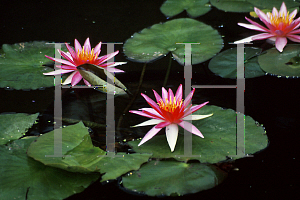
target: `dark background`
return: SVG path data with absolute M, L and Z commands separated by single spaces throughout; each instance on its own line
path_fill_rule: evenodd
M 291 199 L 295 195 L 299 195 L 299 142 L 299 116 L 300 84 L 299 79 L 287 79 L 269 75 L 246 80 L 245 97 L 245 113 L 265 126 L 270 142 L 268 148 L 252 157 L 238 160 L 234 164 L 240 171 L 230 171 L 227 181 L 210 190 L 177 198 L 192 199 L 266 199 Z M 93 48 L 99 41 L 106 42 L 124 42 L 134 33 L 154 24 L 167 21 L 166 17 L 160 12 L 159 8 L 164 1 L 160 0 L 151 1 L 141 0 L 115 0 L 83 1 L 66 0 L 62 1 L 0 1 L 0 45 L 39 40 L 43 41 L 66 42 L 73 44 L 75 37 L 82 44 L 88 36 Z M 53 100 L 53 87 L 45 90 L 29 91 L 8 91 L 0 88 L 0 112 L 24 112 L 28 113 L 43 112 L 46 108 L 38 103 L 47 101 L 50 105 Z M 209 13 L 196 19 L 212 26 L 224 36 L 224 49 L 233 48 L 228 43 L 251 35 L 256 32 L 236 26 L 236 22 L 245 22 L 244 17 L 248 13 L 225 13 L 214 8 Z M 119 189 L 116 182 L 103 185 L 97 182 L 93 184 L 81 194 L 75 195 L 67 199 L 98 199 L 129 198 L 134 199 L 147 198 L 127 193 Z M 194 103 L 200 103 L 204 99 L 210 100 L 210 104 L 235 109 L 235 90 L 229 89 L 203 89 L 200 97 L 195 94 Z M 210 73 L 207 68 L 208 61 L 197 65 L 193 66 L 193 84 L 206 84 L 212 80 L 215 84 L 235 84 L 234 81 L 220 78 Z M 160 90 L 165 71 L 160 74 L 154 65 L 166 65 L 169 59 L 165 58 L 148 65 L 143 88 L 149 89 L 147 84 L 160 82 L 151 88 Z M 134 91 L 134 83 L 139 80 L 142 64 L 130 62 L 120 67 L 127 72 L 117 76 L 124 84 L 133 85 L 130 89 Z M 168 86 L 176 89 L 179 83 L 184 83 L 183 68 L 173 61 L 170 79 Z M 116 61 L 127 61 L 122 51 L 122 45 L 114 46 L 121 52 L 116 57 Z M 265 48 L 272 47 L 264 41 L 255 41 L 253 46 Z M 172 18 L 188 17 L 186 11 Z M 139 96 L 138 101 L 144 101 Z M 177 197 L 167 197 L 175 199 Z

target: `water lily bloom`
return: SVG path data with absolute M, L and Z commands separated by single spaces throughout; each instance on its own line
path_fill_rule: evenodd
M 297 13 L 297 9 L 290 13 L 288 12 L 285 3 L 283 2 L 279 11 L 274 7 L 272 13 L 268 12 L 266 14 L 257 8 L 253 7 L 255 12 L 263 23 L 268 27 L 266 28 L 255 22 L 246 17 L 244 18 L 252 24 L 238 23 L 238 25 L 254 30 L 260 31 L 266 33 L 257 34 L 241 40 L 234 42 L 238 43 L 249 42 L 255 40 L 261 40 L 269 38 L 273 41 L 275 41 L 275 45 L 278 51 L 282 52 L 284 47 L 287 43 L 287 38 L 295 42 L 300 42 L 300 36 L 295 34 L 300 34 L 300 29 L 296 29 L 300 27 L 300 17 L 294 20 Z
M 99 66 L 100 68 L 104 68 L 110 72 L 123 72 L 125 71 L 114 68 L 114 66 L 127 63 L 125 62 L 116 62 L 104 63 L 108 60 L 112 58 L 117 55 L 119 51 L 114 52 L 104 56 L 98 57 L 100 53 L 101 49 L 101 42 L 92 49 L 91 48 L 90 41 L 88 37 L 82 47 L 79 42 L 75 38 L 75 50 L 66 43 L 65 43 L 67 48 L 69 52 L 65 52 L 58 50 L 61 56 L 66 59 L 58 59 L 50 57 L 46 55 L 45 56 L 50 59 L 56 62 L 64 64 L 60 66 L 61 69 L 53 71 L 54 72 L 42 73 L 45 75 L 56 75 L 74 72 L 62 83 L 63 85 L 72 83 L 70 84 L 73 86 L 75 85 L 83 78 L 77 69 L 77 66 L 84 64 L 91 64 Z M 91 85 L 87 80 L 83 79 L 86 85 L 91 86 Z
M 166 127 L 166 135 L 167 141 L 172 152 L 174 151 L 177 140 L 178 134 L 178 125 L 190 132 L 200 137 L 204 138 L 201 132 L 192 124 L 183 120 L 198 120 L 212 116 L 214 114 L 204 115 L 190 115 L 201 108 L 209 102 L 204 103 L 196 106 L 189 105 L 195 90 L 195 87 L 183 102 L 182 95 L 182 85 L 180 85 L 177 90 L 176 94 L 174 95 L 170 88 L 168 92 L 163 86 L 162 89 L 162 97 L 154 90 L 153 90 L 157 103 L 156 103 L 145 94 L 141 94 L 152 108 L 146 108 L 138 109 L 141 111 L 130 110 L 129 112 L 137 114 L 143 116 L 153 118 L 140 124 L 134 126 L 132 127 L 151 125 L 155 125 L 144 137 L 141 141 L 138 146 L 142 145 L 149 140 L 159 132 L 162 128 Z

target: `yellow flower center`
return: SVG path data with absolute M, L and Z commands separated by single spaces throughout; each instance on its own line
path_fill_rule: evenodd
M 91 51 L 90 53 L 87 48 L 85 51 L 84 46 L 81 51 L 79 50 L 78 49 L 77 54 L 78 60 L 85 62 L 90 62 L 94 61 L 97 57 L 97 55 L 95 55 L 94 51 L 94 47 Z
M 165 110 L 165 111 L 173 113 L 174 112 L 176 108 L 181 108 L 182 106 L 183 100 L 179 100 L 181 101 L 177 100 L 177 102 L 175 96 L 172 102 L 172 100 L 169 101 L 166 97 L 165 101 L 165 103 L 162 99 L 157 103 L 161 109 Z
M 270 12 L 266 14 L 269 16 L 269 17 L 271 24 L 275 26 L 276 27 L 278 27 L 280 23 L 283 23 L 284 27 L 285 27 L 291 24 L 293 20 L 294 16 L 289 17 L 289 11 L 285 16 L 282 12 L 281 16 L 279 13 L 279 16 L 275 15 L 272 15 Z

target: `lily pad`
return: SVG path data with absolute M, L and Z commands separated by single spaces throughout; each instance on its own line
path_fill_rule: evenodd
M 209 69 L 214 73 L 224 78 L 236 79 L 237 75 L 237 48 L 232 48 L 227 50 L 220 53 L 212 59 L 211 60 L 209 64 Z M 245 47 L 244 52 L 244 60 L 245 78 L 252 78 L 261 76 L 265 76 L 265 72 L 259 67 L 258 60 L 257 56 L 261 53 L 262 49 L 258 48 L 250 47 Z
M 300 51 L 300 45 L 296 44 L 289 44 L 284 48 L 283 52 L 280 53 L 275 47 L 269 50 L 267 50 L 267 53 L 259 56 L 258 59 L 260 66 L 264 71 L 273 75 L 291 77 L 299 77 L 300 75 L 300 63 L 298 62 Z
M 185 10 L 186 10 L 188 14 L 192 17 L 197 17 L 205 14 L 211 10 L 211 8 L 209 4 L 209 0 L 166 0 L 160 8 L 161 12 L 167 17 L 172 17 L 180 13 Z
M 255 6 L 261 10 L 264 9 L 271 9 L 275 7 L 279 10 L 280 7 L 283 1 L 281 0 L 264 1 L 262 0 L 210 0 L 211 4 L 221 10 L 223 10 L 226 12 L 248 12 L 253 11 Z M 287 8 L 292 8 L 297 9 L 295 8 L 299 7 L 300 3 L 297 2 L 293 0 L 284 0 L 285 4 L 286 4 Z
M 15 89 L 19 90 L 21 89 L 25 90 L 32 89 L 34 90 L 43 87 L 49 87 L 53 86 L 53 76 L 46 76 L 42 74 L 46 72 L 53 71 L 53 68 L 48 67 L 42 65 L 49 63 L 54 63 L 44 56 L 47 55 L 51 55 L 55 52 L 54 45 L 46 44 L 45 41 L 36 41 L 32 42 L 17 43 L 12 45 L 6 44 L 2 45 L 2 50 L 3 54 L 0 58 L 0 87 L 6 87 Z
M 217 31 L 210 26 L 196 20 L 188 18 L 182 18 L 178 19 L 175 19 L 164 23 L 156 24 L 149 28 L 143 29 L 140 33 L 136 33 L 130 38 L 126 42 L 123 47 L 124 52 L 128 59 L 137 62 L 149 62 L 160 58 L 171 52 L 174 58 L 182 65 L 184 64 L 185 46 L 184 44 L 175 44 L 178 43 L 201 43 L 199 44 L 192 44 L 192 64 L 197 64 L 205 61 L 209 59 L 219 52 L 223 46 L 223 40 Z
M 23 113 L 18 113 L 14 114 L 0 114 L 0 145 L 5 144 L 14 140 L 18 139 L 24 135 L 27 131 L 34 123 L 38 117 L 39 113 L 34 114 L 30 115 Z
M 144 165 L 140 169 L 122 177 L 122 182 L 124 187 L 130 190 L 137 192 L 142 192 L 150 196 L 159 196 L 163 195 L 170 196 L 178 195 L 178 196 L 191 193 L 194 193 L 212 188 L 219 184 L 226 178 L 227 174 L 214 166 L 197 163 L 187 163 L 172 161 L 160 161 L 152 161 Z
M 101 181 L 105 181 L 111 179 L 115 179 L 129 171 L 138 169 L 142 163 L 147 162 L 151 154 L 131 154 L 119 153 L 114 157 L 105 156 L 106 152 L 97 147 L 94 147 L 91 141 L 87 128 L 81 122 L 77 124 L 68 126 L 62 129 L 62 154 L 65 157 L 46 157 L 45 155 L 53 155 L 54 139 L 54 131 L 50 132 L 39 137 L 36 142 L 32 143 L 28 149 L 27 155 L 41 162 L 46 165 L 63 169 L 72 172 L 82 172 L 80 173 L 96 172 L 105 173 Z
M 63 170 L 46 166 L 43 164 L 27 156 L 26 151 L 30 143 L 34 141 L 37 137 L 30 137 L 18 140 L 5 146 L 0 144 L 0 199 L 16 199 L 39 200 L 62 200 L 76 193 L 82 192 L 86 188 L 94 181 L 96 181 L 99 177 L 98 173 L 85 174 L 79 173 L 73 173 Z
M 174 152 L 171 152 L 167 142 L 165 134 L 155 136 L 144 144 L 138 147 L 139 141 L 130 141 L 129 144 L 135 152 L 142 153 L 152 153 L 154 158 L 173 158 L 180 161 L 184 161 L 192 159 L 198 160 L 202 163 L 215 163 L 226 160 L 227 156 L 236 155 L 236 112 L 231 109 L 225 109 L 215 106 L 205 106 L 193 114 L 198 115 L 204 115 L 213 113 L 213 116 L 200 120 L 191 121 L 199 129 L 204 136 L 204 139 L 193 134 L 192 137 L 192 151 L 193 157 L 184 156 L 184 134 L 179 134 Z M 245 116 L 245 154 L 252 154 L 267 147 L 268 139 L 262 126 L 257 126 L 254 120 L 249 116 Z M 180 127 L 180 133 L 183 133 L 183 129 Z M 236 159 L 241 157 L 236 156 L 232 159 Z

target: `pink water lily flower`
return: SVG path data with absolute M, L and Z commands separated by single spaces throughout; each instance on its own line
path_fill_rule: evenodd
M 249 42 L 255 40 L 261 40 L 269 38 L 273 41 L 275 41 L 275 45 L 278 51 L 282 52 L 284 47 L 287 43 L 287 38 L 295 42 L 300 42 L 300 36 L 295 34 L 300 34 L 300 29 L 296 29 L 300 27 L 300 17 L 295 20 L 294 19 L 297 13 L 297 9 L 290 13 L 288 12 L 285 3 L 283 2 L 279 11 L 274 7 L 272 13 L 268 12 L 266 14 L 257 8 L 253 7 L 255 12 L 263 23 L 268 27 L 266 28 L 255 22 L 246 17 L 244 18 L 252 24 L 238 23 L 238 25 L 254 30 L 260 31 L 266 33 L 257 34 L 241 40 L 234 42 L 238 43 Z
M 106 69 L 110 72 L 123 72 L 125 71 L 114 68 L 114 66 L 127 63 L 125 62 L 118 62 L 104 63 L 108 60 L 112 58 L 117 55 L 119 51 L 106 55 L 98 57 L 100 53 L 101 49 L 101 42 L 92 49 L 91 48 L 90 41 L 88 37 L 82 47 L 79 42 L 75 38 L 75 50 L 66 43 L 65 43 L 67 48 L 69 52 L 65 52 L 58 50 L 61 56 L 67 60 L 53 58 L 46 55 L 45 56 L 53 61 L 61 63 L 61 69 L 53 71 L 54 72 L 42 73 L 45 75 L 56 75 L 74 72 L 62 83 L 63 85 L 71 83 L 72 86 L 76 85 L 83 78 L 77 69 L 77 66 L 84 64 L 93 64 Z M 83 79 L 86 85 L 91 86 L 91 84 L 87 80 Z
M 176 94 L 174 95 L 170 88 L 168 92 L 163 86 L 162 89 L 162 97 L 154 90 L 153 90 L 157 103 L 144 94 L 141 94 L 152 108 L 143 108 L 138 111 L 130 110 L 129 112 L 133 113 L 153 119 L 151 119 L 133 127 L 151 125 L 155 125 L 144 137 L 141 141 L 138 146 L 142 145 L 149 140 L 159 132 L 162 128 L 166 127 L 166 135 L 167 141 L 172 152 L 174 151 L 177 140 L 178 134 L 178 125 L 190 132 L 200 137 L 204 138 L 201 132 L 192 124 L 183 120 L 198 120 L 212 116 L 214 114 L 204 115 L 190 115 L 201 108 L 209 102 L 194 106 L 190 105 L 189 104 L 195 91 L 195 87 L 183 102 L 182 95 L 182 85 L 180 85 L 177 90 Z

